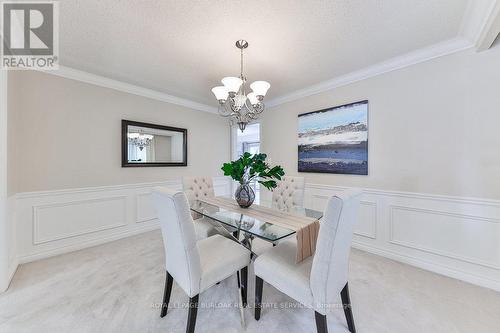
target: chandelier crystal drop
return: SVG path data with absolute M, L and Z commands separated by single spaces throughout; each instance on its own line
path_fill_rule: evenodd
M 243 132 L 247 125 L 258 118 L 259 115 L 264 111 L 265 107 L 263 100 L 270 86 L 269 82 L 263 81 L 256 81 L 250 84 L 250 88 L 252 91 L 247 94 L 246 85 L 247 80 L 243 73 L 243 50 L 248 47 L 248 42 L 244 40 L 237 40 L 236 47 L 240 50 L 241 58 L 240 77 L 224 77 L 221 81 L 223 85 L 212 88 L 212 91 L 219 103 L 218 111 L 221 116 L 230 117 L 230 121 L 232 125 L 237 124 L 241 131 Z

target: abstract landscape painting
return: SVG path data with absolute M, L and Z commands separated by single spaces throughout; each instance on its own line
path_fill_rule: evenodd
M 299 115 L 298 134 L 298 172 L 313 172 L 364 175 L 368 175 L 368 100 Z

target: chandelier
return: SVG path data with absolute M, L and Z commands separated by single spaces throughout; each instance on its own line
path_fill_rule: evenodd
M 248 47 L 248 42 L 244 40 L 238 40 L 235 45 L 240 51 L 241 55 L 240 70 L 240 77 L 224 77 L 221 81 L 223 85 L 211 89 L 219 103 L 218 111 L 221 116 L 229 117 L 232 125 L 237 124 L 241 131 L 243 132 L 247 124 L 257 119 L 259 115 L 264 111 L 265 107 L 263 99 L 271 85 L 265 81 L 256 81 L 249 85 L 253 92 L 246 93 L 246 78 L 243 74 L 243 50 Z
M 153 137 L 153 135 L 144 134 L 141 130 L 141 133 L 128 133 L 128 137 L 129 143 L 138 147 L 141 152 L 143 149 L 151 144 Z

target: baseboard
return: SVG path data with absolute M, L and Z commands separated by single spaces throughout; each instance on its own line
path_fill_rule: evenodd
M 87 241 L 80 242 L 65 246 L 55 248 L 45 251 L 38 252 L 33 254 L 22 256 L 17 259 L 19 264 L 22 264 L 47 258 L 67 253 L 76 251 L 110 242 L 158 229 L 160 225 L 156 222 L 151 225 L 143 226 L 130 230 L 131 229 L 115 233 L 110 236 L 95 238 L 91 240 Z
M 441 275 L 459 280 L 479 286 L 491 289 L 496 291 L 500 291 L 500 281 L 498 281 L 475 275 L 464 271 L 458 270 L 445 266 L 422 260 L 417 258 L 404 255 L 376 247 L 353 241 L 353 248 L 393 260 L 419 268 Z

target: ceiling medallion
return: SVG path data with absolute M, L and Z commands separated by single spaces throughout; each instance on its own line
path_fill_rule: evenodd
M 264 111 L 265 107 L 263 100 L 270 86 L 269 82 L 263 81 L 256 81 L 250 84 L 251 93 L 246 94 L 246 78 L 243 74 L 243 50 L 248 47 L 248 42 L 244 40 L 237 40 L 236 47 L 240 49 L 241 57 L 240 77 L 224 77 L 221 81 L 223 85 L 212 88 L 212 90 L 219 103 L 218 111 L 221 116 L 230 117 L 230 121 L 232 125 L 237 124 L 241 131 L 243 132 L 247 124 L 257 119 L 259 115 Z

